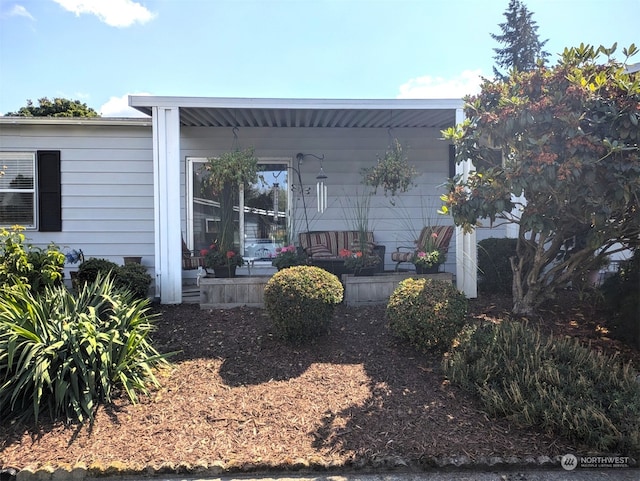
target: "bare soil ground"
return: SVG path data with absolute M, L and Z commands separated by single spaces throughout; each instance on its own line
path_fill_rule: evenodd
M 387 329 L 383 306 L 356 308 L 338 307 L 328 335 L 307 346 L 290 346 L 273 337 L 270 321 L 262 310 L 246 308 L 204 311 L 196 305 L 157 306 L 160 317 L 153 342 L 162 352 L 179 351 L 171 368 L 160 375 L 162 387 L 134 406 L 123 397 L 112 405 L 98 407 L 93 425 L 66 427 L 58 423 L 44 423 L 36 429 L 3 420 L 0 424 L 0 467 L 68 466 L 80 463 L 97 468 L 120 465 L 136 470 L 165 463 L 201 466 L 219 465 L 229 469 L 347 466 L 368 466 L 378 460 L 396 459 L 416 466 L 435 456 L 466 455 L 473 459 L 488 456 L 553 456 L 581 450 L 564 440 L 535 430 L 519 430 L 504 420 L 490 419 L 472 397 L 448 383 L 442 375 L 441 357 L 421 355 L 398 342 Z M 594 309 L 582 309 L 565 299 L 563 308 L 554 307 L 545 312 L 542 322 L 546 329 L 590 341 L 593 348 L 608 352 L 618 351 L 638 367 L 639 353 L 608 338 Z M 509 299 L 496 298 L 472 300 L 470 317 L 496 321 L 508 317 Z

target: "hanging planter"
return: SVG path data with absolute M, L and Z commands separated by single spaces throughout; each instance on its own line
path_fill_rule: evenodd
M 230 185 L 236 188 L 242 184 L 251 184 L 258 181 L 258 160 L 254 153 L 254 148 L 248 148 L 243 150 L 237 149 L 227 152 L 222 153 L 219 157 L 212 158 L 208 158 L 204 168 L 206 172 L 210 174 L 206 181 L 206 185 L 213 189 L 214 192 L 219 192 L 223 190 L 225 186 Z
M 403 154 L 402 145 L 397 139 L 393 139 L 393 147 L 387 150 L 383 158 L 378 158 L 377 164 L 373 167 L 362 169 L 363 184 L 374 187 L 374 194 L 379 187 L 383 189 L 385 196 L 395 197 L 399 193 L 407 192 L 414 185 L 413 181 L 417 174 L 415 167 L 409 164 L 407 157 Z
M 219 238 L 215 240 L 218 248 L 224 252 L 234 250 L 234 232 L 233 215 L 234 199 L 241 185 L 245 186 L 257 182 L 259 178 L 258 169 L 258 161 L 253 148 L 242 149 L 236 148 L 234 150 L 222 153 L 219 157 L 208 158 L 203 170 L 208 174 L 203 184 L 212 190 L 214 194 L 220 196 L 220 225 Z

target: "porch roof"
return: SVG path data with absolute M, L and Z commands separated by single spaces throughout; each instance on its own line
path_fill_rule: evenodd
M 179 107 L 181 126 L 213 127 L 302 127 L 325 128 L 434 128 L 443 129 L 456 124 L 456 109 L 461 109 L 464 102 L 460 99 L 396 99 L 374 100 L 324 99 L 277 99 L 143 96 L 129 96 L 129 106 L 151 116 L 153 107 Z

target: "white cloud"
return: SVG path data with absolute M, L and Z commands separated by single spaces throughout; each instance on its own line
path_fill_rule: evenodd
M 117 27 L 128 27 L 137 22 L 143 24 L 153 19 L 156 15 L 140 4 L 131 0 L 53 0 L 66 10 L 71 12 L 78 16 L 86 13 L 95 15 L 103 22 L 110 26 Z
M 130 117 L 149 118 L 148 116 L 128 106 L 128 95 L 151 95 L 147 93 L 133 93 L 131 94 L 126 94 L 120 97 L 110 97 L 110 99 L 98 109 L 98 111 L 102 117 Z
M 456 77 L 447 79 L 440 77 L 424 76 L 412 79 L 400 86 L 400 92 L 396 98 L 425 98 L 452 99 L 461 98 L 467 95 L 473 95 L 480 92 L 481 78 L 481 70 L 466 70 Z
M 15 4 L 9 13 L 9 16 L 18 16 L 27 18 L 33 21 L 35 21 L 35 19 L 25 7 L 21 5 Z

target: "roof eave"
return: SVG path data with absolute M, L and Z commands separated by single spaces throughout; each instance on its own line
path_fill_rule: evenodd
M 90 118 L 80 117 L 34 117 L 12 116 L 0 116 L 0 124 L 11 125 L 82 125 L 105 126 L 127 126 L 148 127 L 152 127 L 152 119 L 138 118 L 102 117 L 94 117 Z
M 317 109 L 321 110 L 330 109 L 340 110 L 345 109 L 361 109 L 365 110 L 376 109 L 414 109 L 418 110 L 431 109 L 452 109 L 463 108 L 463 99 L 333 99 L 273 98 L 239 98 L 205 97 L 148 96 L 129 96 L 129 106 L 134 108 L 143 107 L 155 107 L 212 108 L 246 108 L 269 109 Z

